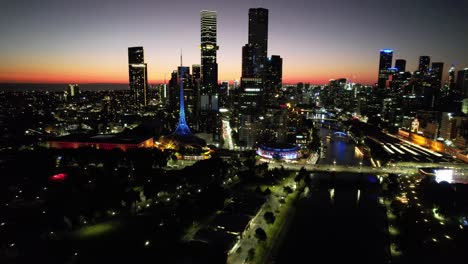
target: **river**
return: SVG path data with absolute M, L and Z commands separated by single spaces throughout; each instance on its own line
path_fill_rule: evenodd
M 301 199 L 296 206 L 296 211 L 286 236 L 281 244 L 275 263 L 385 263 L 387 259 L 386 242 L 386 216 L 385 212 L 378 202 L 380 186 L 376 178 L 372 175 L 367 175 L 343 173 L 332 174 L 322 173 L 316 173 L 311 176 L 315 187 L 306 198 Z M 325 158 L 320 159 L 319 164 L 325 164 L 356 165 L 368 163 L 359 154 L 355 153 L 354 145 L 345 139 L 332 138 L 326 139 L 331 130 L 322 128 L 320 133 L 326 150 Z

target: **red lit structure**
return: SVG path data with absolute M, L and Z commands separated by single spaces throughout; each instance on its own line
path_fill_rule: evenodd
M 68 175 L 64 173 L 61 173 L 54 175 L 50 177 L 49 176 L 49 180 L 54 181 L 64 181 L 68 176 Z
M 49 148 L 60 148 L 58 149 L 69 148 L 92 147 L 92 148 L 108 150 L 117 149 L 121 149 L 123 152 L 129 149 L 140 148 L 149 148 L 154 147 L 154 141 L 153 137 L 135 136 L 107 135 L 100 135 L 91 137 L 79 135 L 71 135 L 67 136 L 61 137 L 46 142 Z

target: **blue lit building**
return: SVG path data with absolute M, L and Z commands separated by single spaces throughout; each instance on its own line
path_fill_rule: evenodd
M 273 159 L 275 158 L 287 160 L 294 160 L 299 158 L 300 156 L 299 152 L 300 148 L 300 147 L 295 145 L 289 144 L 285 144 L 287 145 L 281 144 L 283 145 L 276 145 L 272 146 L 260 145 L 257 150 L 257 154 L 262 157 L 269 159 Z
M 387 87 L 387 82 L 388 78 L 391 73 L 391 71 L 389 70 L 392 66 L 393 50 L 389 49 L 382 49 L 384 50 L 380 50 L 379 70 L 378 79 L 378 88 L 382 89 Z

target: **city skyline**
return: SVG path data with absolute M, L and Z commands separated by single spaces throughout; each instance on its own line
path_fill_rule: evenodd
M 396 59 L 405 59 L 407 71 L 415 71 L 418 66 L 418 57 L 426 55 L 431 56 L 431 61 L 444 62 L 443 80 L 447 80 L 449 67 L 454 63 L 457 70 L 468 67 L 468 52 L 465 48 L 468 36 L 459 33 L 468 20 L 464 14 L 468 7 L 467 3 L 455 0 L 442 3 L 435 1 L 421 1 L 403 2 L 389 6 L 383 1 L 361 1 L 351 4 L 344 1 L 250 1 L 237 1 L 233 3 L 220 3 L 216 1 L 201 1 L 186 3 L 179 1 L 168 3 L 145 1 L 132 2 L 132 6 L 121 1 L 110 1 L 70 3 L 66 7 L 54 0 L 28 4 L 26 8 L 20 1 L 2 3 L 1 30 L 3 36 L 0 41 L 3 48 L 0 54 L 0 82 L 35 83 L 128 83 L 127 47 L 144 46 L 150 84 L 170 80 L 170 74 L 178 65 L 178 51 L 183 48 L 186 66 L 200 63 L 200 10 L 212 10 L 218 12 L 218 49 L 219 80 L 240 80 L 242 63 L 242 46 L 247 43 L 248 17 L 248 8 L 263 7 L 269 10 L 269 39 L 268 54 L 280 54 L 284 60 L 283 83 L 309 82 L 313 84 L 323 84 L 329 80 L 343 77 L 359 83 L 372 84 L 377 82 L 379 50 L 388 48 L 394 50 L 392 66 Z M 21 20 L 13 18 L 21 10 L 25 18 Z M 374 23 L 375 19 L 392 23 Z M 447 21 L 433 18 L 448 17 Z M 135 19 L 135 14 L 140 14 L 139 19 Z

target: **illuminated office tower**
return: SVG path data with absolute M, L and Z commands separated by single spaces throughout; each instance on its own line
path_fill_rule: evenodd
M 129 47 L 128 50 L 129 77 L 129 86 L 134 98 L 134 105 L 137 107 L 143 107 L 147 105 L 147 92 L 148 84 L 147 65 L 144 61 L 144 52 L 143 47 Z
M 216 11 L 210 11 L 204 10 L 200 12 L 201 18 L 201 87 L 201 94 L 212 94 L 217 93 L 218 79 L 217 51 L 219 48 L 217 45 L 217 15 Z
M 264 95 L 265 103 L 272 105 L 275 94 L 281 89 L 282 85 L 282 64 L 283 60 L 280 56 L 276 55 L 272 55 L 272 56 L 268 58 L 267 64 L 267 68 L 265 80 L 265 91 Z
M 281 89 L 282 83 L 282 71 L 283 59 L 278 55 L 273 55 L 269 58 L 268 63 L 268 81 L 275 90 L 277 90 Z
M 254 116 L 259 114 L 260 111 L 263 107 L 263 82 L 261 78 L 241 78 L 241 91 L 240 100 L 239 104 L 241 112 L 245 114 L 249 114 Z
M 378 79 L 378 88 L 382 89 L 387 87 L 387 81 L 389 76 L 391 72 L 389 69 L 390 69 L 392 64 L 393 50 L 389 49 L 382 49 L 384 50 L 380 50 L 379 70 Z
M 420 75 L 424 76 L 428 74 L 429 70 L 430 62 L 430 57 L 428 56 L 420 56 L 419 61 L 418 71 L 420 72 Z

